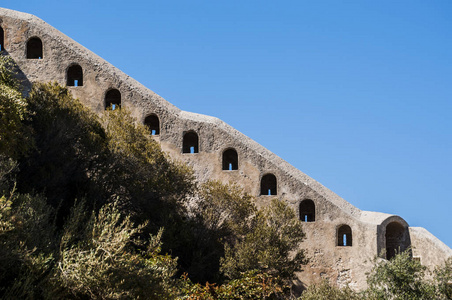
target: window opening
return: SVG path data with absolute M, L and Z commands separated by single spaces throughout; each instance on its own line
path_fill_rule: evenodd
M 352 231 L 349 225 L 342 225 L 338 230 L 338 241 L 337 245 L 340 246 L 352 246 Z
M 299 206 L 300 219 L 304 222 L 314 222 L 315 220 L 315 205 L 313 201 L 309 199 L 306 199 L 301 202 Z
M 67 71 L 67 86 L 83 86 L 83 71 L 80 65 L 75 64 L 71 66 L 70 66 Z
M 275 175 L 271 174 L 267 174 L 263 176 L 261 180 L 261 195 L 277 195 L 277 181 Z
M 149 129 L 151 133 L 151 135 L 159 135 L 159 131 L 160 127 L 158 115 L 152 114 L 145 118 L 144 123 Z
M 108 91 L 105 96 L 105 109 L 112 108 L 112 110 L 119 109 L 121 106 L 121 93 L 116 89 L 112 89 Z
M 36 37 L 29 39 L 27 43 L 27 59 L 42 59 L 43 55 L 43 47 L 41 39 L 40 39 Z
M 225 170 L 238 170 L 238 155 L 236 151 L 236 150 L 231 148 L 231 149 L 224 150 L 222 159 L 223 160 L 222 165 L 222 169 Z
M 193 131 L 188 131 L 190 132 L 185 133 L 183 137 L 183 153 L 197 153 L 199 152 L 199 148 L 198 143 L 199 145 L 199 139 L 197 134 Z

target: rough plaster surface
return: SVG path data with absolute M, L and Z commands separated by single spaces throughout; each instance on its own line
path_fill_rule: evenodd
M 83 70 L 83 87 L 68 87 L 72 93 L 95 112 L 100 113 L 104 110 L 105 94 L 109 89 L 116 88 L 121 92 L 122 107 L 126 107 L 139 122 L 143 122 L 146 116 L 152 113 L 156 114 L 160 121 L 160 135 L 155 139 L 160 142 L 162 149 L 175 159 L 183 161 L 193 167 L 198 180 L 218 179 L 224 182 L 235 182 L 242 186 L 245 191 L 256 196 L 258 206 L 265 206 L 274 196 L 260 196 L 260 181 L 263 175 L 271 173 L 277 177 L 278 197 L 286 201 L 298 212 L 299 204 L 304 199 L 314 200 L 316 213 L 315 222 L 303 223 L 307 238 L 301 246 L 307 250 L 310 262 L 299 275 L 300 281 L 306 285 L 327 278 L 340 286 L 348 285 L 357 289 L 364 288 L 366 275 L 372 266 L 372 260 L 386 249 L 386 226 L 392 222 L 396 222 L 405 228 L 414 251 L 414 255 L 420 257 L 422 263 L 430 267 L 440 264 L 448 257 L 452 255 L 452 250 L 423 228 L 409 228 L 407 223 L 400 217 L 376 212 L 361 211 L 334 193 L 265 148 L 217 118 L 184 111 L 179 109 L 90 51 L 33 15 L 0 8 L 0 25 L 5 31 L 5 50 L 19 66 L 25 84 L 29 87 L 33 81 L 56 81 L 62 85 L 66 84 L 66 73 L 69 66 L 79 64 Z M 182 153 L 183 134 L 191 129 L 199 135 L 199 153 L 191 154 Z M 43 59 L 26 59 L 26 42 L 33 37 L 39 37 L 43 43 Z M 222 170 L 222 152 L 229 148 L 234 148 L 238 154 L 239 163 L 238 170 L 228 171 Z M 351 226 L 353 238 L 353 246 L 337 246 L 337 228 L 344 224 Z

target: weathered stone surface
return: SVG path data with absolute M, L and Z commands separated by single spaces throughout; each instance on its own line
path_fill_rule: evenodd
M 129 109 L 139 122 L 144 122 L 145 118 L 151 114 L 157 115 L 160 122 L 160 134 L 156 138 L 171 157 L 183 161 L 192 166 L 199 181 L 217 179 L 226 182 L 237 182 L 249 193 L 256 196 L 259 206 L 266 205 L 273 196 L 261 195 L 261 178 L 267 174 L 275 174 L 277 181 L 277 196 L 286 201 L 299 213 L 300 202 L 306 199 L 312 200 L 315 205 L 315 221 L 303 223 L 307 237 L 303 245 L 311 259 L 304 272 L 299 273 L 299 278 L 305 285 L 327 278 L 341 286 L 348 284 L 355 288 L 361 288 L 365 286 L 366 273 L 371 269 L 373 258 L 388 248 L 392 251 L 399 246 L 403 248 L 411 245 L 414 249 L 414 256 L 420 257 L 422 264 L 429 266 L 434 266 L 443 262 L 447 257 L 452 256 L 452 250 L 422 228 L 409 228 L 408 224 L 400 217 L 382 213 L 361 211 L 319 183 L 222 121 L 213 117 L 182 111 L 96 55 L 33 15 L 27 14 L 0 8 L 0 25 L 4 31 L 4 49 L 16 62 L 20 68 L 25 84 L 29 87 L 33 81 L 56 81 L 63 85 L 68 84 L 67 69 L 77 63 L 83 70 L 83 86 L 72 86 L 68 89 L 92 110 L 99 113 L 105 109 L 105 96 L 110 89 L 118 89 L 121 95 L 121 106 Z M 182 153 L 183 135 L 190 131 L 196 132 L 199 139 L 198 153 Z M 34 37 L 39 38 L 43 43 L 42 59 L 27 59 L 27 41 Z M 238 154 L 238 170 L 223 170 L 222 155 L 224 151 L 233 148 Z M 352 246 L 338 246 L 338 230 L 343 224 L 351 227 L 353 242 Z

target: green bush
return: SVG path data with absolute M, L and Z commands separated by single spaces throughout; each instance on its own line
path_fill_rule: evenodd
M 397 255 L 389 261 L 382 259 L 376 259 L 374 267 L 367 279 L 368 285 L 366 292 L 367 299 L 375 300 L 392 299 L 396 300 L 423 299 L 438 299 L 434 284 L 430 281 L 426 279 L 426 267 L 421 265 L 419 261 L 412 259 L 410 249 Z
M 364 299 L 363 296 L 347 287 L 342 289 L 332 285 L 328 281 L 324 280 L 319 284 L 312 285 L 307 288 L 299 299 L 302 300 L 359 300 Z

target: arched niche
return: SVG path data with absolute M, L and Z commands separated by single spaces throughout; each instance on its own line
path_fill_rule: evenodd
M 67 71 L 67 86 L 83 86 L 83 71 L 81 66 L 77 64 L 70 65 Z
M 315 220 L 315 202 L 309 199 L 304 199 L 306 200 L 301 201 L 299 207 L 300 220 L 303 222 L 314 222 Z
M 43 45 L 41 39 L 37 37 L 31 37 L 27 42 L 26 51 L 26 55 L 27 59 L 42 59 L 43 57 Z
M 385 235 L 386 249 L 386 259 L 391 259 L 397 254 L 403 252 L 409 248 L 411 243 L 410 240 L 408 227 L 407 227 L 396 221 L 394 221 L 387 224 L 386 229 Z
M 185 153 L 198 153 L 199 151 L 199 140 L 198 135 L 197 133 L 193 131 L 189 131 L 184 134 L 183 139 L 183 143 L 182 152 Z
M 347 225 L 340 225 L 342 226 L 338 227 L 337 234 L 337 246 L 352 246 L 353 242 L 352 233 L 351 227 Z
M 260 195 L 277 195 L 277 180 L 275 175 L 271 174 L 265 174 L 261 179 L 261 190 Z
M 222 169 L 225 170 L 237 170 L 238 168 L 238 155 L 236 150 L 232 148 L 229 148 L 223 152 L 222 159 Z
M 111 108 L 112 110 L 117 109 L 121 107 L 121 94 L 119 90 L 115 89 L 109 89 L 105 95 L 105 109 Z
M 151 135 L 159 135 L 160 133 L 160 124 L 158 116 L 155 114 L 150 114 L 145 118 L 144 123 L 147 126 L 151 133 Z

